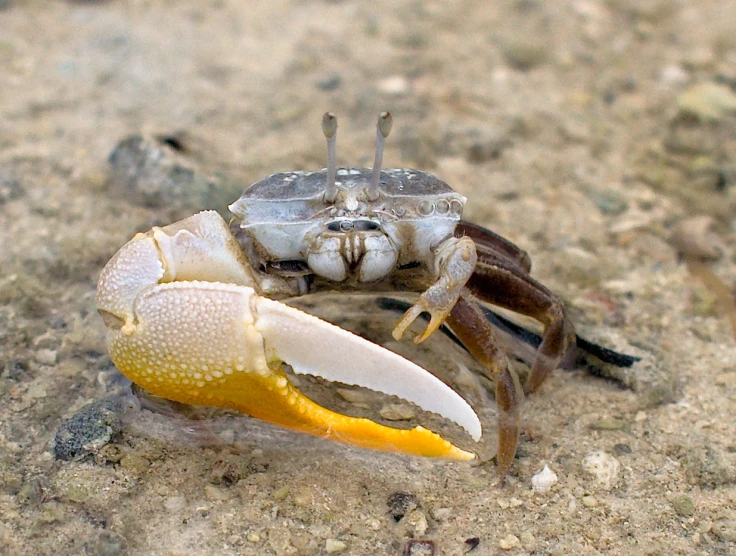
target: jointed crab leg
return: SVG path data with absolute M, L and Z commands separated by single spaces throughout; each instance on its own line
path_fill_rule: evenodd
M 101 273 L 97 298 L 98 308 L 108 327 L 108 346 L 113 361 L 128 378 L 155 395 L 183 403 L 232 408 L 291 429 L 372 449 L 467 460 L 475 457 L 422 427 L 400 430 L 332 412 L 307 399 L 291 385 L 283 371 L 281 361 L 287 361 L 296 371 L 365 387 L 401 397 L 458 422 L 477 440 L 481 429 L 476 415 L 463 399 L 428 372 L 397 355 L 333 325 L 258 294 L 242 254 L 224 222 L 215 212 L 204 212 L 172 225 L 136 236 L 117 253 Z
M 555 295 L 525 273 L 515 264 L 500 256 L 485 253 L 479 256 L 475 271 L 466 285 L 477 297 L 486 302 L 536 319 L 545 326 L 542 340 L 524 389 L 527 393 L 535 391 L 559 363 L 562 358 L 575 344 L 575 332 L 562 303 Z
M 456 237 L 461 237 L 466 236 L 472 239 L 475 243 L 478 256 L 489 255 L 501 256 L 515 263 L 527 273 L 531 271 L 531 260 L 527 252 L 523 250 L 505 238 L 481 226 L 465 221 L 461 221 L 456 228 L 455 233 Z
M 519 407 L 524 394 L 516 375 L 509 369 L 508 360 L 496 337 L 495 332 L 481 308 L 468 291 L 464 289 L 446 322 L 473 356 L 481 363 L 489 378 L 495 381 L 495 398 L 499 410 L 498 423 L 498 450 L 496 458 L 502 474 L 508 470 L 513 461 L 519 441 L 520 420 Z

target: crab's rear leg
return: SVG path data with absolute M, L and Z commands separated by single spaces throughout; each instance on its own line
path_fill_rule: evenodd
M 522 268 L 503 257 L 488 252 L 479 255 L 475 270 L 466 286 L 479 298 L 488 303 L 534 318 L 544 325 L 543 339 L 538 349 L 531 371 L 524 388 L 527 393 L 535 391 L 575 344 L 575 331 L 562 302 L 546 288 L 528 275 Z
M 507 472 L 513 461 L 518 446 L 520 423 L 519 407 L 523 396 L 523 391 L 516 375 L 510 369 L 506 355 L 496 337 L 495 332 L 478 303 L 464 289 L 447 320 L 447 323 L 473 356 L 482 364 L 487 376 L 495 382 L 495 397 L 499 411 L 498 420 L 498 451 L 496 457 L 502 475 Z

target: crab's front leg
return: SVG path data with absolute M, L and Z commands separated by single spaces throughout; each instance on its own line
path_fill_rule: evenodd
M 122 247 L 101 273 L 97 295 L 98 308 L 108 328 L 108 345 L 112 360 L 128 378 L 155 395 L 183 403 L 231 408 L 291 429 L 367 448 L 467 460 L 475 457 L 420 426 L 410 430 L 392 429 L 367 420 L 334 413 L 310 401 L 291 385 L 281 366 L 284 360 L 296 371 L 396 395 L 458 422 L 476 439 L 480 437 L 480 425 L 474 412 L 456 393 L 423 369 L 393 353 L 326 322 L 258 294 L 257 286 L 242 252 L 221 217 L 213 212 L 204 212 L 172 225 L 139 235 Z
M 464 286 L 472 275 L 477 261 L 476 249 L 473 240 L 468 237 L 457 238 L 453 237 L 445 240 L 434 250 L 435 260 L 435 272 L 438 277 L 437 281 L 424 292 L 417 301 L 404 315 L 393 330 L 393 337 L 399 341 L 411 325 L 423 312 L 429 312 L 430 320 L 422 334 L 415 338 L 415 343 L 420 343 L 426 339 L 441 326 L 452 310 L 456 303 Z
M 506 356 L 491 324 L 477 301 L 476 301 L 465 288 L 448 318 L 449 326 L 475 358 L 482 364 L 485 374 L 495 382 L 495 397 L 498 408 L 498 448 L 496 459 L 502 475 L 509 471 L 518 447 L 520 426 L 520 405 L 523 398 L 523 390 L 517 376 L 510 367 Z

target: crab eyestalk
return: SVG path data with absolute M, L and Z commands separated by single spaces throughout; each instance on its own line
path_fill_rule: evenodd
M 322 122 L 322 129 L 327 141 L 327 153 L 328 157 L 327 166 L 327 177 L 325 195 L 324 197 L 326 202 L 330 203 L 334 202 L 337 194 L 336 177 L 336 145 L 337 117 L 332 113 L 328 112 L 323 115 Z
M 376 146 L 375 159 L 373 167 L 371 183 L 368 193 L 368 200 L 375 201 L 378 197 L 378 191 L 385 140 L 391 131 L 393 119 L 389 112 L 383 112 L 379 115 L 377 125 Z

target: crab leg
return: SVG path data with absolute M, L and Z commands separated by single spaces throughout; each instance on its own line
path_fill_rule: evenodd
M 498 450 L 496 458 L 502 474 L 506 473 L 511 465 L 515 456 L 519 440 L 520 420 L 519 408 L 523 395 L 523 390 L 515 373 L 510 370 L 507 358 L 496 336 L 493 328 L 482 309 L 466 289 L 464 289 L 446 322 L 470 352 L 482 365 L 488 377 L 494 380 L 496 402 L 499 409 L 498 422 Z
M 531 269 L 531 260 L 528 254 L 517 246 L 505 238 L 481 226 L 465 221 L 461 221 L 456 228 L 455 233 L 456 237 L 468 236 L 475 242 L 477 252 L 479 256 L 488 255 L 495 255 L 504 257 L 514 262 L 528 274 Z
M 575 334 L 573 326 L 565 311 L 564 306 L 558 298 L 515 264 L 504 257 L 488 252 L 480 255 L 474 272 L 467 285 L 471 292 L 483 301 L 536 319 L 544 325 L 543 339 L 539 347 L 529 376 L 524 388 L 527 393 L 535 391 L 559 363 L 562 358 L 575 344 Z
M 173 225 L 136 236 L 113 257 L 101 274 L 97 296 L 98 308 L 108 327 L 108 346 L 112 360 L 126 376 L 152 394 L 183 403 L 231 408 L 297 431 L 330 438 L 360 447 L 413 454 L 467 460 L 475 457 L 420 426 L 410 430 L 393 429 L 364 419 L 337 414 L 309 400 L 291 385 L 281 366 L 284 360 L 297 371 L 396 395 L 457 422 L 475 438 L 480 438 L 480 424 L 473 410 L 455 392 L 425 370 L 395 354 L 346 331 L 300 311 L 259 295 L 238 247 L 220 216 L 207 211 Z

